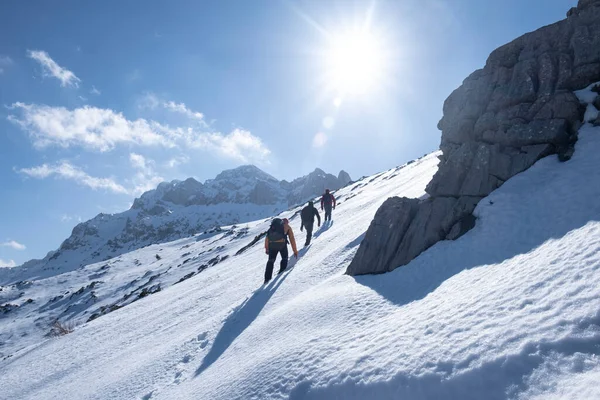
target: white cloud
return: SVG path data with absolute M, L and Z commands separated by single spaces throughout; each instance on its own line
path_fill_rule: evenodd
M 320 148 L 324 146 L 328 142 L 328 138 L 326 134 L 322 132 L 319 132 L 314 136 L 312 145 L 316 148 Z
M 13 64 L 13 59 L 8 56 L 4 55 L 0 55 L 0 74 L 4 73 L 6 67 L 7 67 Z
M 101 91 L 96 88 L 96 87 L 92 85 L 92 89 L 90 90 L 90 94 L 96 95 L 100 95 L 101 93 Z
M 126 80 L 131 83 L 142 79 L 142 75 L 140 70 L 138 69 L 136 69 L 126 76 Z
M 265 160 L 271 152 L 262 142 L 261 139 L 253 135 L 248 131 L 241 129 L 237 129 L 226 135 L 219 133 L 214 133 L 208 134 L 195 138 L 189 144 L 193 147 L 206 148 L 214 150 L 226 157 L 245 162 L 256 162 Z
M 47 52 L 43 51 L 34 51 L 28 50 L 28 56 L 40 63 L 44 71 L 44 76 L 53 77 L 61 81 L 61 86 L 71 86 L 78 87 L 81 80 L 71 71 L 60 66 L 51 58 Z
M 183 103 L 177 103 L 173 101 L 167 101 L 160 98 L 155 94 L 150 92 L 146 92 L 138 99 L 138 107 L 141 109 L 147 109 L 154 110 L 160 107 L 171 112 L 180 114 L 190 119 L 194 120 L 203 121 L 205 116 L 201 112 L 197 112 L 190 109 Z
M 202 131 L 205 125 L 193 127 L 172 127 L 147 119 L 128 120 L 123 115 L 112 110 L 86 106 L 70 110 L 63 107 L 53 107 L 42 105 L 15 103 L 9 108 L 16 111 L 7 118 L 29 134 L 35 147 L 42 148 L 52 145 L 63 147 L 77 146 L 103 152 L 112 150 L 118 145 L 131 144 L 142 146 L 162 146 L 170 148 L 179 147 L 187 150 L 191 148 L 208 150 L 222 156 L 244 162 L 262 162 L 269 156 L 270 151 L 259 138 L 242 129 L 236 129 L 228 134 Z M 153 99 L 149 96 L 148 101 Z
M 165 180 L 159 176 L 147 176 L 142 174 L 138 174 L 133 180 L 133 187 L 131 191 L 132 195 L 139 196 L 145 192 L 156 188 L 160 183 Z
M 0 259 L 0 268 L 12 268 L 17 266 L 17 265 L 14 260 L 9 260 L 7 261 Z
M 69 222 L 75 220 L 79 222 L 82 222 L 82 220 L 81 216 L 76 215 L 72 215 L 64 214 L 60 216 L 60 220 L 63 222 Z
M 131 181 L 133 187 L 132 192 L 135 195 L 139 195 L 147 191 L 155 188 L 160 183 L 164 181 L 164 179 L 156 174 L 154 170 L 155 161 L 146 159 L 144 156 L 136 153 L 130 153 L 130 162 L 133 167 L 139 171 L 137 173 Z
M 160 106 L 161 104 L 161 100 L 154 94 L 150 92 L 146 92 L 138 98 L 137 103 L 138 108 L 141 109 L 148 109 L 153 110 Z
M 19 250 L 21 251 L 26 249 L 26 246 L 13 240 L 10 240 L 6 242 L 0 244 L 0 246 L 7 247 L 9 247 L 15 250 Z
M 165 166 L 169 168 L 174 168 L 182 164 L 188 163 L 190 161 L 190 157 L 185 155 L 184 155 L 172 158 L 165 163 Z
M 130 153 L 130 161 L 132 165 L 134 168 L 146 171 L 148 168 L 145 157 L 139 154 L 135 153 Z
M 117 113 L 109 109 L 103 109 L 87 106 L 70 110 L 63 107 L 53 107 L 31 104 L 15 103 L 9 108 L 20 111 L 20 115 L 11 115 L 7 118 L 29 133 L 36 147 L 43 148 L 52 145 L 63 147 L 78 146 L 102 152 L 112 150 L 116 145 L 128 143 L 146 146 L 159 145 L 170 147 L 174 146 L 174 142 L 163 134 L 170 131 L 158 123 L 141 119 L 133 121 L 127 120 L 121 113 Z
M 111 178 L 100 178 L 91 176 L 79 168 L 65 161 L 52 165 L 44 164 L 40 166 L 29 168 L 24 168 L 17 171 L 31 177 L 41 179 L 47 178 L 53 176 L 64 179 L 71 180 L 83 186 L 91 188 L 95 190 L 102 189 L 116 193 L 128 194 L 129 192 L 121 185 L 117 183 Z
M 184 115 L 191 119 L 195 119 L 202 120 L 205 116 L 199 112 L 195 112 L 191 110 L 183 103 L 177 103 L 170 101 L 163 103 L 163 107 L 171 111 L 183 114 Z

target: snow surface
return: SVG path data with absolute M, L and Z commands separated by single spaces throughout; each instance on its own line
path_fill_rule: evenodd
M 343 275 L 379 205 L 390 195 L 424 197 L 424 188 L 436 169 L 436 153 L 409 165 L 368 178 L 339 191 L 333 222 L 318 229 L 314 241 L 288 271 L 261 288 L 266 259 L 261 241 L 238 256 L 232 255 L 267 227 L 267 220 L 249 224 L 246 236 L 231 240 L 236 234 L 216 233 L 210 240 L 191 238 L 138 250 L 109 261 L 110 270 L 97 290 L 115 290 L 111 302 L 124 292 L 114 289 L 127 284 L 130 277 L 148 268 L 159 271 L 155 256 L 161 248 L 164 290 L 80 326 L 72 334 L 31 344 L 0 361 L 0 398 L 39 399 L 288 399 L 554 399 L 600 399 L 600 184 L 600 130 L 587 124 L 582 128 L 573 159 L 560 164 L 555 157 L 547 157 L 482 200 L 476 209 L 477 226 L 457 241 L 438 243 L 406 266 L 384 275 L 353 277 Z M 176 285 L 168 285 L 190 265 L 196 268 L 206 260 L 203 252 L 217 244 L 229 258 Z M 99 263 L 61 277 L 75 289 Z M 41 281 L 31 284 L 39 294 L 51 291 L 57 283 Z M 291 220 L 299 243 L 303 240 L 297 216 Z M 179 267 L 184 252 L 190 252 L 197 258 Z M 3 329 L 11 317 L 0 319 Z M 15 336 L 28 331 L 17 327 Z M 293 217 L 298 209 L 282 215 Z

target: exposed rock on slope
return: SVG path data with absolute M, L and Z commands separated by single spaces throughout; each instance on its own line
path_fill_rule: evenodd
M 585 109 L 573 92 L 600 80 L 600 0 L 580 0 L 578 6 L 567 13 L 567 19 L 525 35 L 496 50 L 490 55 L 484 68 L 474 72 L 445 100 L 443 117 L 438 125 L 442 132 L 440 165 L 437 173 L 427 187 L 427 192 L 431 197 L 425 200 L 389 199 L 378 211 L 347 273 L 352 275 L 387 272 L 407 263 L 439 240 L 458 238 L 474 225 L 473 211 L 479 200 L 503 184 L 506 180 L 530 167 L 539 159 L 556 153 L 563 162 L 570 158 Z

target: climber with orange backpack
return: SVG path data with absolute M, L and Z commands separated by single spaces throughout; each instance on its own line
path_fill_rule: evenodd
M 265 239 L 265 250 L 269 257 L 266 267 L 265 274 L 265 284 L 271 280 L 275 261 L 278 253 L 281 255 L 279 275 L 286 270 L 288 262 L 288 247 L 287 249 L 288 237 L 295 257 L 298 258 L 298 253 L 292 228 L 289 226 L 289 222 L 287 218 L 281 219 L 276 217 L 272 222 Z

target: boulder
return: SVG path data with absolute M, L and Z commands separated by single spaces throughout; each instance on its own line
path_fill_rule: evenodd
M 371 273 L 383 273 L 389 271 L 391 262 L 397 255 L 397 250 L 418 208 L 419 200 L 405 198 L 393 197 L 386 200 L 379 209 L 369 227 L 365 238 L 362 242 L 353 260 L 347 269 L 347 273 L 351 275 L 357 275 Z
M 391 270 L 407 263 L 423 251 L 440 240 L 458 238 L 474 226 L 475 218 L 472 213 L 478 201 L 500 186 L 507 180 L 530 167 L 541 158 L 555 153 L 562 162 L 570 159 L 585 110 L 573 92 L 600 80 L 600 0 L 580 0 L 577 7 L 568 11 L 568 18 L 524 35 L 492 52 L 483 68 L 472 73 L 444 102 L 443 116 L 437 126 L 442 132 L 440 148 L 442 152 L 438 170 L 426 188 L 430 198 L 422 201 L 403 199 L 388 200 L 378 212 L 348 269 L 349 274 L 379 273 Z M 600 98 L 594 104 L 600 109 Z M 600 118 L 593 123 L 600 125 Z
M 458 221 L 462 221 L 466 217 L 470 216 L 480 198 L 464 197 L 458 199 L 447 197 L 432 198 L 424 200 L 411 199 L 394 197 L 387 200 L 380 208 L 370 226 L 365 237 L 347 271 L 351 275 L 356 275 L 387 272 L 405 264 L 436 243 L 451 234 L 457 237 L 464 232 L 461 225 L 455 227 Z

